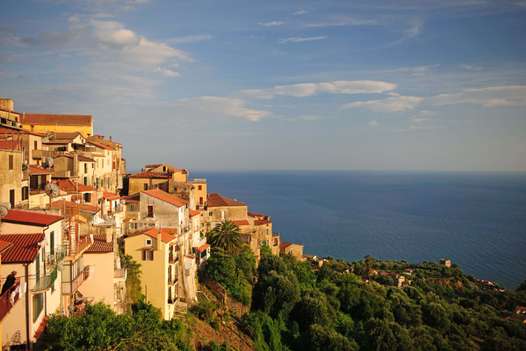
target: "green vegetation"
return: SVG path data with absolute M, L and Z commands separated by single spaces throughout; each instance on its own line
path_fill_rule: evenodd
M 84 314 L 80 316 L 65 317 L 56 315 L 50 318 L 47 327 L 36 348 L 42 350 L 140 350 L 146 351 L 163 350 L 191 350 L 189 332 L 181 321 L 174 320 L 170 321 L 165 321 L 160 318 L 160 312 L 149 304 L 140 301 L 133 306 L 131 314 L 116 315 L 110 308 L 102 304 L 88 305 Z
M 141 275 L 140 264 L 133 260 L 132 256 L 126 255 L 121 255 L 122 268 L 127 269 L 126 286 L 126 305 L 130 306 L 139 302 L 143 296 L 141 289 Z
M 227 291 L 232 296 L 246 305 L 250 305 L 251 299 L 252 284 L 256 274 L 256 260 L 250 249 L 242 242 L 240 237 L 239 228 L 230 222 L 223 222 L 215 227 L 212 231 L 207 234 L 207 240 L 211 240 L 221 246 L 215 246 L 211 244 L 213 249 L 212 253 L 200 275 L 200 281 L 212 280 L 221 284 Z
M 521 290 L 516 292 L 508 291 L 465 275 L 456 267 L 448 268 L 432 263 L 412 265 L 402 261 L 379 261 L 369 257 L 361 261 L 351 263 L 330 259 L 319 269 L 304 262 L 299 262 L 290 257 L 277 257 L 266 254 L 262 257 L 253 291 L 252 312 L 243 318 L 242 325 L 245 331 L 254 338 L 256 350 L 416 350 L 526 350 L 526 327 L 514 318 L 512 311 L 518 305 L 526 305 L 526 294 Z M 401 287 L 397 287 L 400 275 L 406 278 Z

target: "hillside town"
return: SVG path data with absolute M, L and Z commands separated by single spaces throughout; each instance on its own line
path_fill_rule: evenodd
M 189 170 L 164 163 L 146 164 L 139 173 L 128 174 L 123 145 L 110 137 L 97 135 L 93 116 L 73 114 L 17 113 L 12 99 L 0 98 L 0 283 L 2 287 L 0 299 L 0 341 L 2 349 L 14 346 L 30 349 L 42 334 L 51 315 L 73 316 L 81 314 L 87 304 L 102 302 L 118 314 L 127 311 L 126 287 L 127 273 L 123 260 L 125 254 L 141 265 L 141 290 L 147 301 L 160 310 L 164 320 L 172 319 L 198 301 L 198 272 L 212 252 L 205 235 L 217 225 L 227 221 L 237 225 L 244 240 L 258 261 L 264 245 L 275 255 L 288 254 L 303 259 L 303 245 L 283 242 L 278 234 L 274 233 L 271 216 L 251 211 L 246 203 L 209 190 L 207 179 L 191 178 Z

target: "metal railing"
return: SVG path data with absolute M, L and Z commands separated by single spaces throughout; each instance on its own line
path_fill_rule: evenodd
M 62 281 L 62 294 L 67 295 L 71 295 L 76 292 L 83 282 L 89 278 L 89 266 L 85 266 L 77 275 L 72 281 L 66 282 Z

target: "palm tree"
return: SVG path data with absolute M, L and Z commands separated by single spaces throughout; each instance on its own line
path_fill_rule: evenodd
M 213 248 L 222 250 L 227 253 L 233 255 L 238 253 L 243 244 L 238 226 L 233 223 L 229 221 L 224 221 L 224 222 L 217 224 L 212 230 L 207 233 L 207 241 Z

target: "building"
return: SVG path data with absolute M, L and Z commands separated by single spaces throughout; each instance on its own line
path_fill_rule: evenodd
M 151 189 L 161 189 L 165 191 L 169 191 L 169 182 L 170 176 L 164 173 L 144 172 L 139 172 L 128 177 L 128 194 L 131 195 L 139 193 L 139 192 Z
M 71 133 L 80 132 L 85 137 L 93 136 L 93 120 L 91 115 L 63 114 L 52 114 L 30 113 L 26 113 L 21 116 L 22 128 L 28 131 L 46 133 L 50 132 L 59 133 Z
M 56 312 L 60 312 L 61 294 L 61 274 L 58 268 L 60 257 L 58 253 L 58 246 L 55 246 L 55 253 L 51 253 L 51 248 L 45 243 L 46 239 L 44 233 L 26 233 L 22 234 L 0 234 L 0 240 L 11 243 L 10 247 L 3 253 L 0 274 L 3 277 L 14 271 L 20 284 L 25 288 L 19 290 L 20 298 L 23 302 L 15 304 L 4 319 L 2 325 L 2 347 L 8 347 L 14 345 L 25 345 L 29 349 L 31 343 L 35 342 L 43 331 L 47 321 L 47 316 Z
M 22 165 L 23 161 L 23 154 L 19 142 L 12 140 L 0 140 L 0 203 L 9 205 L 12 209 L 23 201 L 28 200 L 28 194 L 22 192 L 23 175 L 23 169 Z
M 208 194 L 206 217 L 207 231 L 211 230 L 217 225 L 224 221 L 230 221 L 239 227 L 243 240 L 250 248 L 258 261 L 261 255 L 260 251 L 262 246 L 268 246 L 271 250 L 273 254 L 279 254 L 279 236 L 273 234 L 271 217 L 266 215 L 248 211 L 248 206 L 244 203 L 217 193 Z
M 184 311 L 188 303 L 194 302 L 196 298 L 196 269 L 194 257 L 185 255 L 182 243 L 177 228 L 153 228 L 141 231 L 130 235 L 125 238 L 125 253 L 141 264 L 141 277 L 142 290 L 145 295 L 146 300 L 161 310 L 162 317 L 167 320 L 172 319 L 176 313 Z
M 303 245 L 298 243 L 294 243 L 284 242 L 280 244 L 280 254 L 283 255 L 290 255 L 294 257 L 299 260 L 303 260 L 304 259 L 303 254 Z

